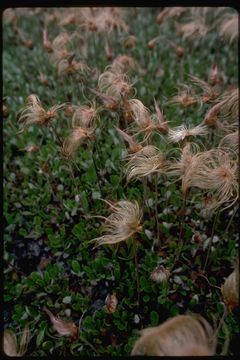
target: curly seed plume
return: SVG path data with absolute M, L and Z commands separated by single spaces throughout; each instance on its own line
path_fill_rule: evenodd
M 165 356 L 177 356 L 200 355 L 214 355 L 216 344 L 215 338 L 213 334 L 213 330 L 208 322 L 203 318 L 199 316 L 195 318 L 195 317 L 187 315 L 178 315 L 166 321 L 162 324 L 160 326 L 147 328 L 142 330 L 140 339 L 136 343 L 130 355 Z
M 108 244 L 116 244 L 122 241 L 126 241 L 133 235 L 138 232 L 142 230 L 141 222 L 142 218 L 142 212 L 137 202 L 133 202 L 122 200 L 113 205 L 107 202 L 110 206 L 111 214 L 108 218 L 104 218 L 105 220 L 105 224 L 104 228 L 106 234 L 100 237 L 94 239 L 89 242 L 96 242 L 96 247 L 101 245 Z

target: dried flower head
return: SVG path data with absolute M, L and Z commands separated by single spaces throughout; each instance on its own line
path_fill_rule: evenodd
M 53 52 L 53 45 L 51 41 L 49 40 L 48 35 L 47 28 L 44 28 L 43 31 L 43 48 L 49 53 Z
M 77 127 L 81 127 L 82 129 L 86 129 L 93 128 L 97 119 L 98 113 L 95 102 L 92 102 L 91 106 L 85 105 L 80 106 L 76 107 L 72 118 L 72 126 L 73 128 Z
M 109 70 L 101 74 L 98 80 L 98 84 L 100 91 L 106 94 L 107 95 L 111 96 L 117 101 L 121 100 L 121 98 L 127 98 L 131 94 L 133 90 L 133 86 L 129 83 L 127 78 L 126 75 L 120 72 L 114 72 Z
M 137 152 L 142 149 L 142 145 L 136 143 L 133 137 L 129 135 L 125 132 L 118 128 L 117 129 L 118 132 L 128 144 L 129 145 L 128 152 L 129 154 L 133 154 Z
M 32 94 L 34 95 L 30 95 L 27 99 L 28 106 L 22 112 L 19 119 L 19 123 L 23 124 L 21 129 L 20 129 L 19 133 L 24 131 L 27 127 L 34 124 L 43 125 L 48 125 L 49 121 L 53 119 L 58 117 L 58 111 L 66 106 L 65 105 L 65 104 L 56 105 L 52 106 L 49 110 L 44 110 L 41 103 L 39 99 L 36 95 Z
M 118 300 L 116 296 L 116 293 L 112 293 L 114 294 L 108 294 L 105 300 L 105 307 L 104 307 L 106 312 L 109 313 L 114 313 L 116 310 L 118 302 Z
M 127 71 L 135 68 L 136 66 L 136 62 L 131 56 L 125 55 L 118 55 L 114 60 L 111 66 L 110 67 L 111 71 L 115 72 L 116 73 L 123 73 L 127 72 Z
M 209 30 L 203 20 L 204 19 L 196 19 L 192 21 L 184 24 L 182 24 L 176 23 L 176 27 L 179 34 L 183 39 L 190 38 L 188 37 L 200 38 L 205 36 Z
M 198 87 L 203 91 L 203 94 L 201 96 L 201 100 L 205 103 L 213 100 L 216 99 L 219 94 L 212 86 L 205 81 L 195 76 L 189 75 L 190 78 L 193 84 Z
M 181 158 L 177 162 L 175 161 L 168 166 L 167 171 L 168 176 L 178 176 L 182 181 L 182 191 L 184 195 L 185 195 L 190 187 L 200 187 L 199 183 L 201 178 L 201 174 L 205 172 L 205 167 L 203 168 L 206 162 L 202 162 L 202 159 L 199 159 L 199 154 L 200 154 L 198 146 L 196 144 L 187 142 L 184 146 L 182 150 Z M 208 153 L 206 152 L 205 158 L 207 159 Z
M 162 112 L 155 99 L 154 98 L 154 102 L 156 114 L 155 119 L 159 120 L 158 121 L 158 126 L 157 130 L 162 134 L 164 135 L 168 134 L 169 128 L 167 120 L 166 122 L 165 120 Z M 154 119 L 154 116 L 151 118 Z
M 150 276 L 150 279 L 157 283 L 167 282 L 169 277 L 170 277 L 170 273 L 168 269 L 161 265 L 159 265 L 153 270 Z
M 178 17 L 182 15 L 187 9 L 187 7 L 167 7 L 159 13 L 157 17 L 157 22 L 159 25 L 164 21 L 170 17 Z
M 128 36 L 123 39 L 123 43 L 122 41 L 124 47 L 127 48 L 134 48 L 136 44 L 137 38 L 135 36 L 131 35 Z
M 78 334 L 78 327 L 72 322 L 68 322 L 59 318 L 59 317 L 54 316 L 50 310 L 45 307 L 43 309 L 48 315 L 52 323 L 54 328 L 58 333 L 61 336 L 69 336 L 75 339 L 77 338 Z
M 112 212 L 108 218 L 103 217 L 105 220 L 105 230 L 106 234 L 100 237 L 94 239 L 89 242 L 96 242 L 95 247 L 106 244 L 116 244 L 122 241 L 126 241 L 132 236 L 136 233 L 142 231 L 142 227 L 141 223 L 142 217 L 142 213 L 137 202 L 132 202 L 123 200 L 119 201 L 114 205 L 108 202 L 107 202 L 110 206 Z
M 96 95 L 103 101 L 104 105 L 105 108 L 111 111 L 115 111 L 118 110 L 119 106 L 119 100 L 117 100 L 112 96 L 107 95 L 103 93 L 99 92 L 94 89 L 90 89 L 90 91 L 94 93 Z
M 238 152 L 239 146 L 239 131 L 235 131 L 223 137 L 219 143 L 219 148 L 223 148 L 227 151 L 228 148 L 232 150 L 236 153 Z
M 213 332 L 213 330 L 208 322 L 203 318 L 199 316 L 195 318 L 195 317 L 187 315 L 178 315 L 166 321 L 162 324 L 160 326 L 147 328 L 142 330 L 140 339 L 136 342 L 130 355 L 165 356 L 186 356 L 214 355 L 215 352 L 216 342 Z
M 6 355 L 10 357 L 22 357 L 26 353 L 28 344 L 30 340 L 29 331 L 28 326 L 25 326 L 20 339 L 18 339 L 13 331 L 9 329 L 5 329 L 4 331 L 3 340 L 3 348 Z
M 3 118 L 7 118 L 9 115 L 9 110 L 7 105 L 6 104 L 2 104 L 2 112 Z
M 146 131 L 149 129 L 151 133 L 152 128 L 155 127 L 150 115 L 149 110 L 143 104 L 140 100 L 136 99 L 131 99 L 129 100 L 124 102 L 123 106 L 124 105 L 123 109 L 127 114 L 128 112 L 129 116 L 136 124 L 141 130 L 142 131 Z
M 144 177 L 154 173 L 164 174 L 166 172 L 167 166 L 166 160 L 165 156 L 161 153 L 159 149 L 151 145 L 147 145 L 140 150 L 136 153 L 128 156 L 129 161 L 128 162 L 126 171 L 127 177 L 127 181 L 138 178 Z
M 223 93 L 223 94 L 220 98 L 221 104 L 222 102 L 221 111 L 221 116 L 222 120 L 226 120 L 229 122 L 235 122 L 238 126 L 239 114 L 239 88 L 234 88 Z
M 236 266 L 235 270 L 226 278 L 224 283 L 221 287 L 222 296 L 225 303 L 229 309 L 231 311 L 239 306 L 239 266 Z
M 94 7 L 96 8 L 90 7 L 92 8 L 82 8 L 80 16 L 81 22 L 81 27 L 87 32 L 91 32 L 106 33 L 110 34 L 115 28 L 119 32 L 122 30 L 127 31 L 128 27 L 126 23 L 123 18 L 125 12 L 121 8 L 111 7 Z
M 238 199 L 239 194 L 238 173 L 238 164 L 236 159 L 232 158 L 228 152 L 222 149 L 216 149 L 208 152 L 212 155 L 207 163 L 208 167 L 201 185 L 202 189 L 210 191 L 213 196 L 214 202 L 210 203 L 207 210 L 212 211 L 220 208 L 223 210 L 233 205 Z
M 74 128 L 73 128 L 70 134 L 64 141 L 61 150 L 62 155 L 71 158 L 75 156 L 78 148 L 80 145 L 88 140 L 93 138 L 93 134 L 95 129 L 93 128 L 84 129 L 80 127 L 76 127 Z
M 208 79 L 208 83 L 212 86 L 214 86 L 218 84 L 221 84 L 223 80 L 223 77 L 219 70 L 218 66 L 217 64 L 213 64 L 209 72 Z
M 184 85 L 183 88 L 184 89 L 178 90 L 178 94 L 172 97 L 168 102 L 170 104 L 174 104 L 178 105 L 178 103 L 181 107 L 185 108 L 189 107 L 198 103 L 198 100 L 196 96 L 193 92 L 188 86 Z
M 199 136 L 199 135 L 203 136 L 207 135 L 208 131 L 207 127 L 203 125 L 200 124 L 200 125 L 190 129 L 185 126 L 186 125 L 181 125 L 178 127 L 171 129 L 169 129 L 168 136 L 169 141 L 172 142 L 176 142 L 183 141 L 186 137 L 193 136 Z
M 89 70 L 89 69 L 86 63 L 84 62 L 78 62 L 74 60 L 75 54 L 71 54 L 59 61 L 58 66 L 58 75 L 72 75 L 78 73 L 82 73 Z

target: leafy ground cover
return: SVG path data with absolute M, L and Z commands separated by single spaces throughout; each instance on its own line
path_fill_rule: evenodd
M 183 314 L 200 314 L 212 325 L 217 341 L 215 354 L 235 355 L 237 351 L 238 307 L 224 297 L 221 287 L 234 270 L 238 251 L 237 218 L 237 108 L 237 50 L 236 11 L 230 8 L 128 8 L 28 9 L 7 9 L 3 15 L 3 64 L 4 220 L 4 327 L 20 336 L 28 326 L 26 347 L 18 351 L 33 356 L 58 355 L 62 356 L 79 355 L 130 355 L 141 329 L 160 325 L 170 318 Z M 142 212 L 141 225 L 128 236 L 118 241 L 112 232 L 101 246 L 96 246 L 104 230 L 104 222 L 113 212 L 119 201 L 137 202 Z M 186 167 L 175 165 L 199 153 L 211 154 L 190 172 L 190 161 Z M 143 148 L 146 152 L 140 166 L 136 159 Z M 226 165 L 230 179 L 217 170 Z M 207 165 L 203 174 L 194 180 L 202 165 Z M 121 219 L 123 233 L 129 217 Z M 50 111 L 53 106 L 61 104 L 60 109 Z

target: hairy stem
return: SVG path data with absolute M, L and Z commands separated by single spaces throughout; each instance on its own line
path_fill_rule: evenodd
M 203 269 L 203 273 L 204 272 L 208 263 L 209 258 L 212 244 L 213 239 L 216 226 L 220 211 L 218 210 L 214 220 L 212 228 L 210 241 L 208 245 L 208 250 L 205 262 Z
M 158 176 L 156 173 L 155 178 L 155 192 L 156 196 L 155 203 L 155 215 L 156 219 L 157 233 L 157 242 L 161 247 L 160 231 L 160 225 L 158 219 L 158 208 L 157 204 L 158 200 Z
M 102 194 L 102 192 L 100 182 L 99 175 L 96 164 L 95 157 L 95 144 L 93 144 L 92 153 L 92 157 L 94 168 L 96 173 L 98 186 L 99 188 L 100 194 Z
M 133 241 L 134 258 L 135 262 L 136 273 L 137 289 L 137 303 L 138 307 L 140 303 L 140 291 L 139 274 L 139 269 L 137 257 L 137 246 L 135 241 Z
M 184 246 L 184 240 L 182 239 L 183 227 L 185 215 L 186 208 L 187 196 L 187 192 L 185 192 L 183 199 L 183 203 L 182 212 L 179 225 L 180 229 L 179 230 L 179 235 L 178 240 L 179 246 L 177 246 L 174 257 L 175 260 L 173 265 L 172 266 L 173 269 L 174 267 L 178 261 L 182 252 L 182 250 Z
M 147 200 L 147 178 L 145 177 L 142 178 L 143 186 L 143 191 L 144 203 L 146 207 L 150 218 L 151 218 L 151 213 Z

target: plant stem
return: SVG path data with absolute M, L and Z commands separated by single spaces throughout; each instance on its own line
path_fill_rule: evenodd
M 187 192 L 185 192 L 183 199 L 183 203 L 182 212 L 180 220 L 180 225 L 179 223 L 180 228 L 179 233 L 178 243 L 180 243 L 178 248 L 177 246 L 174 257 L 175 259 L 174 263 L 172 266 L 172 270 L 179 259 L 184 245 L 184 241 L 182 238 L 183 226 L 185 215 L 186 208 L 187 196 Z
M 226 235 L 232 222 L 234 217 L 236 214 L 238 208 L 236 205 L 236 207 L 233 211 L 233 213 L 229 221 L 225 231 L 224 232 L 223 237 Z
M 157 233 L 157 243 L 161 246 L 160 232 L 160 228 L 158 218 L 158 208 L 157 204 L 158 200 L 158 176 L 156 173 L 155 178 L 155 192 L 156 196 L 155 205 L 155 215 L 156 219 Z
M 99 176 L 96 164 L 94 152 L 95 146 L 95 144 L 93 144 L 92 153 L 92 157 L 94 168 L 96 173 L 98 186 L 99 188 L 100 194 L 102 194 L 102 192 L 100 182 Z
M 151 218 L 151 212 L 147 202 L 147 178 L 145 177 L 142 178 L 143 185 L 143 189 L 144 203 L 147 208 L 148 213 L 150 218 Z
M 214 233 L 217 222 L 219 216 L 220 210 L 218 210 L 213 223 L 211 234 L 210 242 L 209 242 L 207 255 L 203 269 L 203 271 L 204 273 L 208 262 L 211 249 L 212 241 L 213 241 Z
M 139 307 L 140 301 L 140 292 L 139 275 L 139 269 L 137 257 L 137 248 L 136 250 L 137 246 L 136 243 L 133 239 L 134 258 L 135 260 L 136 272 L 137 288 L 137 304 Z
M 54 126 L 53 126 L 51 123 L 50 128 L 55 136 L 55 137 L 57 141 L 56 141 L 59 146 L 62 147 L 63 141 L 62 141 L 57 133 L 57 132 Z

